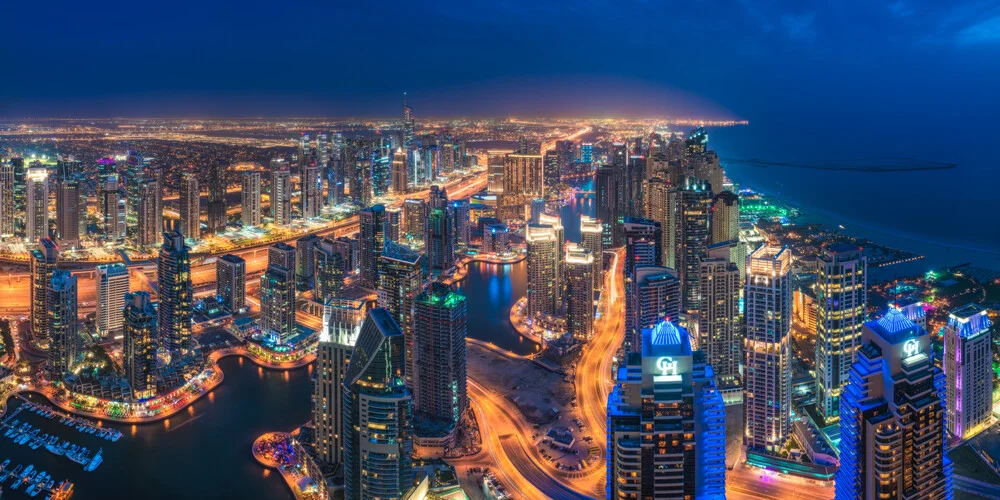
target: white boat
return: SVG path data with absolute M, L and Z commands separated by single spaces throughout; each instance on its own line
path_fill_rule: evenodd
M 22 478 L 28 477 L 32 472 L 34 470 L 34 466 L 32 465 L 28 465 L 26 469 L 24 470 L 20 476 Z
M 46 449 L 52 453 L 56 455 L 63 455 L 65 451 L 61 448 L 50 443 L 45 445 Z
M 101 449 L 91 460 L 84 468 L 85 471 L 90 472 L 94 470 L 101 464 L 103 460 L 102 455 L 103 449 Z

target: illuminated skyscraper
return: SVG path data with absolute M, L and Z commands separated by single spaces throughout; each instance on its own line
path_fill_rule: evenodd
M 662 266 L 662 230 L 660 224 L 648 219 L 625 217 L 622 226 L 622 235 L 626 250 L 626 259 L 624 267 L 626 275 L 631 275 L 634 268 L 641 266 Z
M 322 205 L 322 188 L 321 167 L 316 165 L 309 165 L 303 169 L 301 176 L 301 210 L 303 218 L 316 218 L 321 215 Z
M 332 241 L 328 240 L 322 240 L 315 249 L 315 275 L 314 300 L 322 304 L 331 299 L 339 297 L 343 294 L 344 282 L 345 263 L 341 254 L 337 252 Z
M 157 311 L 151 302 L 149 293 L 140 291 L 127 294 L 124 298 L 125 305 L 123 313 L 124 336 L 123 347 L 123 368 L 134 398 L 138 400 L 156 395 L 157 339 Z
M 557 312 L 562 308 L 565 284 L 564 280 L 563 263 L 566 252 L 566 244 L 565 231 L 559 216 L 541 213 L 538 218 L 540 225 L 546 225 L 551 227 L 556 241 L 556 254 L 553 256 L 555 261 L 553 265 L 555 274 L 554 289 L 554 306 Z
M 376 290 L 379 286 L 379 258 L 382 253 L 385 241 L 384 236 L 385 206 L 381 205 L 376 205 L 359 211 L 360 234 L 359 245 L 360 274 L 359 281 L 362 287 Z
M 453 431 L 457 426 L 468 405 L 466 389 L 467 378 L 466 367 L 466 342 L 468 315 L 465 297 L 452 290 L 450 286 L 442 283 L 433 283 L 414 300 L 414 342 L 413 353 L 415 357 L 413 394 L 415 411 L 433 421 L 445 423 Z
M 974 304 L 969 304 L 950 313 L 948 322 L 944 329 L 944 347 L 943 366 L 946 377 L 947 396 L 946 401 L 947 416 L 946 420 L 948 429 L 953 436 L 964 439 L 971 437 L 989 426 L 992 422 L 994 377 L 991 346 L 992 340 L 991 330 L 992 324 L 986 310 Z
M 740 205 L 738 196 L 729 191 L 723 191 L 715 195 L 712 203 L 711 228 L 712 234 L 711 243 L 719 243 L 738 240 L 739 234 L 739 209 Z
M 139 189 L 138 219 L 137 238 L 136 243 L 142 246 L 150 246 L 156 244 L 163 229 L 162 204 L 162 193 L 159 182 L 154 179 L 143 181 Z
M 413 306 L 415 297 L 420 293 L 423 283 L 423 258 L 421 254 L 403 245 L 392 242 L 386 242 L 379 260 L 379 268 L 378 305 L 389 313 L 401 328 L 405 338 L 407 378 L 406 379 L 408 387 L 412 387 L 413 361 Z
M 32 243 L 49 236 L 48 231 L 49 220 L 48 207 L 49 196 L 48 179 L 48 174 L 45 167 L 29 167 L 27 175 L 27 188 L 26 229 L 26 240 Z
M 748 452 L 778 454 L 789 436 L 791 412 L 791 362 L 790 333 L 792 314 L 792 292 L 790 280 L 792 253 L 787 248 L 766 244 L 755 249 L 748 258 L 745 289 L 746 302 L 745 315 L 746 329 L 745 378 L 744 382 L 746 431 L 743 439 Z
M 47 288 L 48 320 L 48 325 L 51 341 L 48 351 L 48 363 L 51 370 L 55 373 L 60 375 L 69 371 L 76 354 L 78 340 L 77 315 L 77 305 L 78 299 L 77 278 L 71 275 L 69 271 L 55 270 Z
M 471 235 L 470 205 L 468 199 L 464 200 L 458 200 L 450 202 L 448 209 L 454 224 L 455 233 L 454 238 L 456 249 L 461 250 L 467 249 L 470 243 Z
M 635 269 L 630 281 L 632 282 L 625 297 L 626 303 L 624 348 L 626 352 L 638 352 L 641 345 L 641 333 L 643 329 L 650 328 L 665 319 L 675 323 L 679 322 L 681 298 L 680 282 L 676 272 L 669 268 L 658 266 L 640 266 Z
M 246 309 L 246 261 L 237 255 L 227 254 L 218 259 L 216 265 L 217 287 L 216 296 L 222 308 L 232 314 L 240 313 Z
M 227 164 L 223 162 L 218 162 L 209 167 L 208 172 L 208 185 L 209 193 L 207 203 L 207 226 L 209 234 L 215 234 L 225 231 L 227 224 L 227 210 L 226 197 L 228 185 L 226 176 Z
M 696 311 L 699 307 L 699 264 L 704 255 L 711 236 L 710 230 L 711 206 L 713 197 L 711 187 L 702 181 L 692 178 L 686 178 L 682 187 L 671 192 L 673 222 L 670 232 L 674 258 L 673 268 L 677 269 L 680 276 L 684 299 L 681 307 L 687 311 Z
M 48 328 L 48 299 L 47 289 L 58 262 L 58 247 L 50 238 L 42 238 L 39 242 L 39 246 L 31 251 L 30 266 L 30 323 L 33 341 L 43 345 L 47 344 L 50 338 Z
M 14 168 L 13 163 L 9 160 L 0 161 L 0 237 L 6 239 L 14 235 L 15 229 L 15 206 L 14 199 L 15 185 Z
M 603 289 L 603 234 L 603 228 L 600 220 L 585 216 L 581 216 L 580 241 L 580 246 L 589 250 L 593 257 L 594 265 L 592 275 L 594 282 L 594 289 L 599 290 Z
M 261 309 L 260 324 L 262 332 L 271 336 L 279 343 L 286 343 L 297 333 L 296 316 L 294 271 L 277 264 L 269 264 L 260 281 L 260 305 Z
M 260 172 L 245 172 L 242 177 L 241 208 L 241 218 L 243 227 L 253 227 L 260 226 L 262 222 L 261 197 L 262 193 L 261 186 L 261 176 Z
M 725 454 L 726 430 L 724 401 L 716 383 L 714 371 L 702 352 L 692 350 L 688 332 L 673 323 L 661 321 L 654 328 L 642 330 L 641 348 L 627 354 L 626 362 L 618 368 L 617 383 L 608 398 L 607 494 L 607 498 L 621 499 L 634 498 L 725 499 L 726 466 Z
M 196 240 L 200 238 L 200 192 L 197 178 L 194 174 L 189 172 L 182 175 L 181 184 L 179 190 L 179 200 L 180 230 L 186 238 Z
M 160 344 L 169 349 L 172 356 L 189 351 L 193 346 L 192 336 L 193 296 L 189 248 L 184 241 L 184 236 L 178 231 L 168 231 L 163 233 L 164 241 L 158 259 L 159 304 L 158 309 L 158 328 Z
M 706 353 L 708 361 L 715 369 L 720 385 L 724 387 L 735 385 L 740 375 L 739 367 L 743 359 L 740 302 L 742 283 L 742 276 L 738 266 L 730 261 L 729 242 L 708 247 L 708 255 L 700 264 L 700 285 L 701 307 L 698 312 L 699 324 L 699 348 Z
M 343 437 L 345 430 L 343 423 L 344 377 L 367 310 L 365 302 L 360 300 L 331 299 L 324 302 L 323 329 L 320 333 L 315 366 L 315 376 L 312 406 L 313 425 L 315 434 L 314 445 L 317 460 L 326 464 L 343 464 Z
M 384 239 L 387 241 L 402 242 L 400 238 L 405 238 L 405 222 L 402 209 L 398 208 L 389 208 L 384 211 L 385 216 L 384 227 Z
M 315 250 L 320 241 L 318 236 L 313 234 L 304 236 L 296 241 L 295 252 L 295 263 L 294 268 L 296 284 L 296 288 L 301 291 L 310 290 L 314 288 L 315 266 Z
M 397 149 L 393 155 L 391 170 L 391 176 L 392 180 L 391 185 L 393 193 L 399 195 L 407 192 L 409 183 L 408 178 L 408 165 L 406 153 L 401 149 Z
M 599 166 L 595 171 L 594 178 L 596 215 L 603 225 L 604 235 L 603 248 L 617 247 L 621 245 L 621 234 L 619 220 L 619 214 L 622 177 L 621 172 L 612 165 Z
M 98 334 L 103 337 L 117 338 L 122 335 L 122 310 L 125 305 L 125 295 L 129 293 L 130 289 L 129 272 L 125 265 L 117 263 L 97 266 L 97 278 L 96 282 L 97 292 L 97 305 L 96 318 Z
M 589 143 L 583 143 L 581 146 L 581 162 L 586 164 L 592 163 L 593 159 L 593 144 Z
M 286 169 L 272 171 L 271 175 L 270 198 L 270 212 L 274 223 L 278 225 L 286 225 L 291 222 L 292 214 L 292 208 L 291 204 L 292 190 L 290 172 Z
M 576 338 L 582 340 L 588 340 L 593 336 L 594 310 L 594 280 L 592 275 L 594 267 L 594 256 L 587 248 L 576 246 L 569 246 L 565 255 L 565 274 L 564 281 L 566 285 L 567 319 L 568 331 Z
M 432 208 L 427 219 L 427 233 L 425 247 L 429 265 L 431 269 L 447 270 L 453 266 L 455 250 L 454 224 L 447 206 Z
M 57 238 L 61 245 L 68 247 L 78 246 L 81 236 L 86 232 L 86 199 L 79 181 L 75 179 L 66 179 L 59 182 L 56 195 L 57 215 L 56 223 L 57 229 Z
M 644 217 L 660 224 L 662 232 L 662 240 L 661 244 L 662 252 L 661 258 L 664 265 L 674 266 L 674 249 L 672 245 L 671 231 L 673 227 L 673 213 L 670 196 L 671 184 L 664 178 L 657 175 L 645 181 L 645 212 Z
M 559 246 L 553 226 L 531 224 L 526 227 L 525 239 L 527 246 L 527 310 L 529 317 L 541 314 L 553 315 L 556 311 L 556 290 L 557 282 L 556 275 L 557 271 L 556 260 L 560 255 L 558 251 Z
M 867 299 L 866 259 L 860 247 L 845 243 L 839 243 L 825 247 L 818 261 L 818 275 L 815 288 L 817 308 L 816 379 L 817 410 L 827 422 L 835 421 L 838 416 L 840 405 L 839 399 L 842 387 L 846 383 L 856 351 L 860 344 L 861 329 L 865 319 Z
M 389 312 L 380 308 L 369 311 L 358 336 L 344 380 L 343 419 L 345 500 L 369 500 L 399 498 L 413 485 L 412 451 L 413 447 L 412 397 L 405 385 L 404 350 L 402 331 Z
M 403 217 L 405 225 L 405 231 L 406 237 L 410 242 L 423 243 L 426 237 L 427 209 L 427 203 L 422 199 L 406 199 L 403 204 Z
M 835 482 L 835 499 L 842 500 L 883 498 L 916 499 L 952 499 L 952 465 L 945 453 L 946 447 L 945 406 L 941 398 L 945 391 L 944 375 L 933 364 L 930 335 L 905 317 L 898 309 L 890 308 L 883 318 L 865 323 L 861 335 L 861 344 L 840 401 L 840 463 Z
M 512 153 L 504 156 L 503 187 L 503 196 L 498 198 L 498 216 L 503 220 L 524 220 L 524 212 L 527 201 L 531 199 L 544 197 L 544 175 L 541 155 L 535 154 L 518 154 Z
M 105 186 L 100 192 L 100 197 L 99 202 L 101 219 L 100 224 L 100 232 L 108 239 L 112 241 L 120 241 L 124 239 L 126 231 L 126 206 L 125 202 L 121 197 L 121 193 L 118 187 L 117 177 L 112 175 Z

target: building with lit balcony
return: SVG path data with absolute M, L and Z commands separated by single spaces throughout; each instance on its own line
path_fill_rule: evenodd
M 586 341 L 592 337 L 594 330 L 594 296 L 593 263 L 594 257 L 588 249 L 574 245 L 567 247 L 564 265 L 565 273 L 567 312 L 566 316 L 568 331 L 574 338 Z
M 846 381 L 860 341 L 861 328 L 866 316 L 867 294 L 867 260 L 859 246 L 843 243 L 825 246 L 818 260 L 818 275 L 815 287 L 817 311 L 816 364 L 816 386 L 817 410 L 827 423 L 836 421 L 840 409 L 839 399 L 842 386 Z
M 944 349 L 943 364 L 947 385 L 947 428 L 954 437 L 966 439 L 988 427 L 992 420 L 994 379 L 991 329 L 992 325 L 986 310 L 974 304 L 969 304 L 951 312 L 944 330 Z
M 193 347 L 192 330 L 193 306 L 193 294 L 189 248 L 185 243 L 184 236 L 178 231 L 168 231 L 163 233 L 164 241 L 159 256 L 157 269 L 159 290 L 158 325 L 160 343 L 169 350 L 172 356 L 188 351 Z
M 680 280 L 674 270 L 660 266 L 642 266 L 635 268 L 625 301 L 626 312 L 625 316 L 626 330 L 624 341 L 625 352 L 637 352 L 641 347 L 641 333 L 643 329 L 650 328 L 665 319 L 675 323 L 679 322 L 681 298 Z
M 423 283 L 423 256 L 410 248 L 394 242 L 386 242 L 380 257 L 379 266 L 378 306 L 385 309 L 393 318 L 400 327 L 404 335 L 406 354 L 404 358 L 407 370 L 406 382 L 411 388 L 413 369 L 413 314 L 414 300 L 421 290 Z
M 323 327 L 320 333 L 314 372 L 312 411 L 314 434 L 314 446 L 317 460 L 325 464 L 343 464 L 343 435 L 344 431 L 342 408 L 344 397 L 344 377 L 367 310 L 366 302 L 361 300 L 335 299 L 324 301 Z
M 237 314 L 246 310 L 246 263 L 244 259 L 236 255 L 228 254 L 219 258 L 216 263 L 217 289 L 216 296 L 222 308 L 231 314 Z

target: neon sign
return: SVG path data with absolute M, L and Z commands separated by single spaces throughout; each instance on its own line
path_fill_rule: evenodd
M 661 375 L 666 376 L 670 375 L 675 376 L 677 375 L 678 367 L 678 363 L 669 357 L 659 357 L 656 362 L 656 366 Z
M 903 347 L 904 353 L 907 358 L 918 354 L 919 350 L 919 344 L 917 339 L 910 339 L 905 343 Z

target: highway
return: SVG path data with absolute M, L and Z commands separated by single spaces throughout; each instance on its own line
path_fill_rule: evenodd
M 727 498 L 734 500 L 745 499 L 792 500 L 830 500 L 834 498 L 833 482 L 825 483 L 762 470 L 739 463 L 732 471 L 727 471 L 726 482 L 726 490 Z

